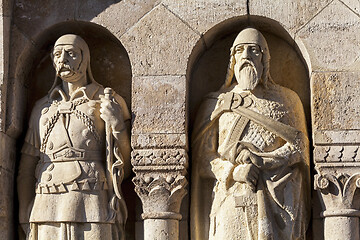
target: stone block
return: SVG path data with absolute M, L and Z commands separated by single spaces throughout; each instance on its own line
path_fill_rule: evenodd
M 77 20 L 86 21 L 90 21 L 96 23 L 105 27 L 116 36 L 119 38 L 136 23 L 138 22 L 140 18 L 141 18 L 158 4 L 159 0 L 130 0 L 116 1 L 116 3 L 110 5 L 109 3 L 114 1 L 109 0 L 104 3 L 101 0 L 97 1 L 91 1 L 81 0 L 79 9 L 77 15 Z M 99 4 L 103 11 L 99 12 L 97 8 Z
M 313 140 L 315 145 L 334 144 L 360 144 L 360 130 L 322 130 L 320 131 L 318 130 L 313 132 Z
M 1 195 L 0 202 L 0 233 L 1 239 L 13 239 L 14 229 L 13 223 L 14 219 L 13 212 L 13 206 L 14 202 L 13 197 L 14 178 L 12 173 L 0 167 L 0 197 Z
M 177 133 L 184 134 L 186 129 L 186 110 L 185 106 L 186 94 L 186 80 L 185 76 L 146 76 L 141 77 L 133 77 L 132 100 L 133 122 L 132 135 L 153 133 L 164 134 L 170 134 Z
M 297 37 L 299 37 L 304 44 L 310 56 L 311 62 L 311 67 L 313 71 L 330 71 L 334 70 L 339 71 L 355 71 L 359 69 L 360 65 L 360 40 L 358 36 L 360 35 L 360 17 L 340 1 L 333 1 L 310 21 L 297 33 Z
M 247 9 L 246 0 L 240 0 L 242 1 L 234 0 L 223 1 L 213 0 L 187 0 L 181 1 L 165 0 L 161 2 L 167 7 L 167 8 L 178 16 L 192 28 L 202 34 L 203 34 L 216 25 L 220 23 L 225 20 L 235 17 L 247 14 Z
M 312 74 L 311 78 L 312 84 L 312 93 L 313 101 L 312 109 L 313 131 L 326 130 L 350 130 L 359 128 L 360 116 L 360 102 L 358 97 L 360 89 L 359 90 L 360 72 L 318 72 Z
M 131 138 L 131 144 L 134 149 L 153 148 L 182 148 L 187 149 L 188 147 L 187 137 L 185 133 L 166 134 L 158 133 L 149 133 L 147 134 L 133 134 Z
M 17 0 L 14 7 L 13 14 L 14 24 L 27 36 L 32 39 L 34 39 L 47 28 L 55 24 L 66 21 L 73 20 L 75 15 L 76 9 L 77 1 L 70 0 L 56 1 L 48 1 L 26 0 Z
M 312 18 L 323 8 L 332 0 L 317 1 L 309 0 L 290 0 L 280 1 L 262 0 L 257 1 L 249 1 L 249 10 L 251 15 L 261 16 L 269 18 L 277 21 L 284 26 L 287 31 L 293 33 L 308 21 Z
M 132 66 L 133 76 L 150 75 L 185 75 L 187 67 L 188 59 L 196 43 L 200 39 L 200 35 L 193 30 L 179 18 L 162 5 L 159 5 L 147 14 L 127 32 L 119 39 L 128 51 Z

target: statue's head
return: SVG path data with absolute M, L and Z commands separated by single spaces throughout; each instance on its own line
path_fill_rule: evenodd
M 63 80 L 67 82 L 76 82 L 86 74 L 87 67 L 89 66 L 90 58 L 90 54 L 88 46 L 84 40 L 79 36 L 72 34 L 67 34 L 62 36 L 56 41 L 51 55 L 56 72 L 57 76 Z
M 257 30 L 253 28 L 246 28 L 239 33 L 236 38 L 232 46 L 231 51 L 230 62 L 229 66 L 227 79 L 225 84 L 227 87 L 231 85 L 231 82 L 234 74 L 238 84 L 241 89 L 246 90 L 252 90 L 261 82 L 266 84 L 270 77 L 269 68 L 270 56 L 267 43 L 263 35 Z

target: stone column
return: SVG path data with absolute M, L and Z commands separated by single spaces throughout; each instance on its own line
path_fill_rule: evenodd
M 360 196 L 359 198 L 360 178 L 360 157 L 359 146 L 316 146 L 314 152 L 315 168 L 317 172 L 315 179 L 314 187 L 318 192 L 322 206 L 322 211 L 320 216 L 324 218 L 324 239 L 339 240 L 359 240 Z
M 187 178 L 186 180 L 188 161 L 187 154 L 184 149 L 144 149 L 142 150 L 134 150 L 132 153 L 132 160 L 133 170 L 136 175 L 133 180 L 135 186 L 135 190 L 142 201 L 143 209 L 142 217 L 144 220 L 144 240 L 175 240 L 179 239 L 179 221 L 182 217 L 180 213 L 180 208 L 182 200 L 186 193 Z

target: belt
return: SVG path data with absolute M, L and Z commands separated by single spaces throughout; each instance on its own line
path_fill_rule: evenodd
M 70 148 L 66 148 L 59 151 L 45 154 L 46 153 L 41 153 L 40 157 L 43 162 L 58 162 L 79 161 L 102 161 L 105 157 L 103 152 L 99 151 L 87 151 L 83 150 L 81 151 L 74 149 Z

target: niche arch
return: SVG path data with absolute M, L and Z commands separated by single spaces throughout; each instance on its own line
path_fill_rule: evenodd
M 21 87 L 20 91 L 21 97 L 21 101 L 14 101 L 21 109 L 19 116 L 22 130 L 15 130 L 20 132 L 17 141 L 17 152 L 20 153 L 27 129 L 30 115 L 35 102 L 47 94 L 53 84 L 55 77 L 55 71 L 52 64 L 50 53 L 56 40 L 62 35 L 71 33 L 81 36 L 88 44 L 90 51 L 92 72 L 95 80 L 105 87 L 110 87 L 124 98 L 129 110 L 131 109 L 131 98 L 132 72 L 130 60 L 126 50 L 117 37 L 105 28 L 94 23 L 75 21 L 69 21 L 56 24 L 42 31 L 32 43 L 23 50 L 14 73 L 16 81 L 20 83 Z M 138 200 L 131 180 L 133 176 L 123 181 L 122 188 L 128 209 L 129 214 L 126 229 L 126 239 L 135 239 L 135 208 Z M 18 207 L 15 203 L 15 226 L 17 225 Z M 17 155 L 17 164 L 20 159 L 20 154 Z
M 296 92 L 299 96 L 303 105 L 306 117 L 309 140 L 311 145 L 311 102 L 310 82 L 311 64 L 306 50 L 302 43 L 296 39 L 277 21 L 265 17 L 257 16 L 245 15 L 226 20 L 216 25 L 204 34 L 194 47 L 189 59 L 186 77 L 187 77 L 188 105 L 188 136 L 190 149 L 189 156 L 192 156 L 191 141 L 191 137 L 196 114 L 203 99 L 208 93 L 217 91 L 224 83 L 228 65 L 230 58 L 230 49 L 234 40 L 239 32 L 247 27 L 253 27 L 259 30 L 263 34 L 267 41 L 269 48 L 271 57 L 270 64 L 270 73 L 275 83 L 288 88 Z M 213 181 L 209 180 L 204 180 L 203 185 L 213 186 Z M 190 175 L 191 177 L 191 160 L 190 162 Z M 192 227 L 192 223 L 190 223 L 190 232 Z M 310 153 L 310 164 L 312 157 Z M 308 229 L 308 234 L 312 231 Z M 309 167 L 313 169 L 312 165 Z

